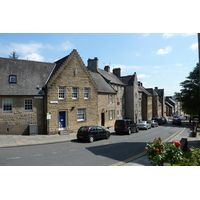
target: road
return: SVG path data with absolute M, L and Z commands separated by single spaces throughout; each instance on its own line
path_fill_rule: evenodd
M 110 139 L 106 140 L 99 140 L 92 143 L 83 142 L 79 142 L 76 140 L 60 143 L 42 145 L 26 146 L 20 147 L 0 148 L 0 166 L 109 166 L 127 159 L 136 155 L 144 151 L 146 144 L 151 141 L 157 137 L 161 137 L 163 140 L 169 137 L 182 128 L 181 126 L 173 126 L 170 124 L 161 126 L 147 130 L 141 130 L 137 133 L 133 133 L 132 135 L 117 135 L 114 133 L 112 133 Z

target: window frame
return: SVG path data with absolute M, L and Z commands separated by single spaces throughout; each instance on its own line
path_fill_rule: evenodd
M 58 88 L 58 99 L 62 100 L 65 99 L 66 99 L 66 87 L 60 86 Z M 64 91 L 61 91 L 62 90 Z
M 90 88 L 84 88 L 84 99 L 90 99 Z
M 12 99 L 3 99 L 2 102 L 2 109 L 3 113 L 12 113 L 13 103 L 12 104 Z M 6 109 L 7 110 L 3 109 L 6 107 L 4 106 L 8 106 L 10 105 L 5 105 L 6 102 L 9 102 L 10 101 L 11 106 L 10 104 L 11 109 L 10 110 Z
M 86 121 L 86 109 L 85 108 L 81 108 L 77 110 L 77 121 Z M 80 111 L 81 111 L 81 112 L 80 113 Z M 82 113 L 82 111 L 83 111 L 83 112 Z
M 9 83 L 12 84 L 17 84 L 17 76 L 15 75 L 9 75 Z M 12 79 L 13 77 L 14 81 Z
M 33 112 L 33 99 L 24 99 L 24 111 L 27 112 Z M 26 106 L 31 106 L 31 109 L 26 109 Z M 28 103 L 27 105 L 26 101 L 30 101 L 29 102 L 31 101 L 31 104 Z
M 79 97 L 79 88 L 75 87 L 73 87 L 72 90 L 72 99 L 78 99 Z M 73 90 L 76 89 L 76 92 Z

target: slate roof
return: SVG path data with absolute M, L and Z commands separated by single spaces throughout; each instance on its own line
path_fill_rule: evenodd
M 154 96 L 158 96 L 157 92 L 152 88 L 145 88 L 150 94 Z
M 35 61 L 23 60 L 19 59 L 3 58 L 0 57 L 0 95 L 39 95 L 43 94 L 44 95 L 43 91 L 37 88 L 38 85 L 40 89 L 43 87 L 55 65 L 55 63 L 39 62 Z M 16 75 L 17 77 L 17 82 L 18 83 L 14 84 L 9 83 L 9 75 Z
M 96 84 L 98 89 L 98 92 L 101 93 L 108 93 L 115 94 L 117 93 L 104 79 L 99 73 L 89 71 L 89 74 L 90 72 L 92 78 Z
M 111 83 L 119 85 L 124 85 L 122 86 L 126 85 L 116 76 L 112 73 L 110 72 L 108 72 L 104 70 L 98 68 L 98 72 L 108 81 Z
M 149 96 L 152 96 L 152 94 L 147 91 L 143 86 L 138 86 L 138 89 L 143 92 Z
M 129 76 L 124 76 L 120 77 L 120 80 L 126 85 L 133 85 L 134 79 L 135 79 L 135 75 L 127 75 Z

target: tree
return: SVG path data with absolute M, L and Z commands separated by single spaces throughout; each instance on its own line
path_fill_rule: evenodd
M 9 58 L 16 59 L 18 59 L 19 55 L 14 51 L 10 53 Z
M 192 72 L 190 72 L 188 77 L 185 77 L 188 79 L 180 83 L 180 85 L 183 89 L 179 90 L 182 92 L 174 94 L 177 96 L 177 100 L 181 102 L 182 104 L 182 110 L 186 113 L 194 116 L 197 115 L 200 120 L 200 98 L 199 79 L 199 63 L 197 63 L 197 65 Z

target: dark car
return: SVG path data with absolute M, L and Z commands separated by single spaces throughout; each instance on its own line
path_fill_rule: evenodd
M 154 120 L 148 120 L 147 123 L 151 124 L 151 127 L 158 127 L 158 122 L 157 122 Z
M 135 121 L 131 119 L 124 119 L 122 120 L 117 120 L 116 119 L 114 128 L 116 133 L 118 134 L 123 133 L 130 134 L 134 132 L 138 132 L 139 130 L 139 128 L 137 124 L 133 122 Z
M 101 139 L 109 139 L 110 135 L 110 132 L 106 130 L 99 126 L 84 126 L 80 127 L 77 133 L 77 137 L 78 141 L 86 141 L 93 142 L 94 140 Z
M 172 124 L 177 125 L 181 125 L 181 119 L 179 118 L 173 118 L 172 123 Z
M 159 124 L 157 125 L 163 125 L 164 124 L 163 120 L 160 119 L 162 118 L 154 117 L 151 119 L 154 120 Z

